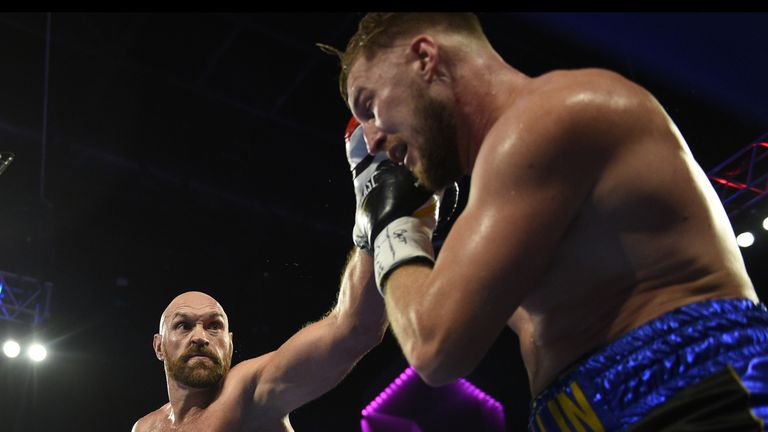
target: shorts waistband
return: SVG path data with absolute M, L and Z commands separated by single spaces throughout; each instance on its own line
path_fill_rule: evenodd
M 571 369 L 533 400 L 529 427 L 529 431 L 586 430 L 621 430 L 632 424 L 680 390 L 730 365 L 739 373 L 743 372 L 751 358 L 768 353 L 768 309 L 761 303 L 756 304 L 748 299 L 708 300 L 690 304 L 669 312 L 634 329 L 588 357 Z

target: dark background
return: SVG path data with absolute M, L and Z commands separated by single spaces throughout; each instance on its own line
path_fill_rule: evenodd
M 35 366 L 0 356 L 0 431 L 128 431 L 135 420 L 167 401 L 162 365 L 152 354 L 151 341 L 164 306 L 178 293 L 191 289 L 207 291 L 219 300 L 230 315 L 238 361 L 272 350 L 306 323 L 322 316 L 333 304 L 345 256 L 351 246 L 354 199 L 341 139 L 349 114 L 338 94 L 336 59 L 317 50 L 315 41 L 343 47 L 355 29 L 361 13 L 245 14 L 154 14 L 52 13 L 49 29 L 46 13 L 4 13 L 0 15 L 0 150 L 15 152 L 17 158 L 0 180 L 0 270 L 54 283 L 50 317 L 37 330 L 37 339 L 48 341 L 49 359 Z M 651 90 L 675 120 L 702 166 L 707 170 L 768 131 L 768 51 L 765 46 L 765 14 L 542 14 L 480 13 L 490 41 L 508 62 L 531 76 L 555 69 L 602 67 L 614 69 Z M 290 415 L 296 431 L 359 431 L 360 410 L 407 366 L 389 334 L 336 389 Z M 526 378 L 513 333 L 505 331 L 469 379 L 506 406 L 510 431 L 525 428 L 529 398 Z M 766 298 L 765 234 L 743 254 L 761 297 Z M 755 223 L 747 213 L 733 224 L 744 228 Z M 51 44 L 45 97 L 47 28 Z M 19 330 L 8 323 L 0 322 L 4 334 Z

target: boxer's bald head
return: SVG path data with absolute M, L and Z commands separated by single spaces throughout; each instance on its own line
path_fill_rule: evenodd
M 212 297 L 202 292 L 190 291 L 181 294 L 171 301 L 161 316 L 158 334 L 154 338 L 153 345 L 157 358 L 164 362 L 167 378 L 172 379 L 180 384 L 195 388 L 205 388 L 218 385 L 230 370 L 233 348 L 232 335 L 229 331 L 228 319 L 221 305 Z
M 218 311 L 223 319 L 228 330 L 228 318 L 221 305 L 212 297 L 205 293 L 197 291 L 189 291 L 181 294 L 174 298 L 168 305 L 161 315 L 159 326 L 159 334 L 164 334 L 164 325 L 172 318 L 174 313 L 180 310 L 195 310 Z

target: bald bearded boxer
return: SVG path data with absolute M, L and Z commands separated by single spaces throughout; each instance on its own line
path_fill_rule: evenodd
M 337 304 L 329 314 L 320 320 L 303 328 L 275 351 L 241 362 L 230 369 L 234 343 L 226 313 L 215 299 L 201 292 L 186 292 L 173 299 L 161 316 L 159 332 L 154 336 L 153 345 L 156 357 L 164 363 L 169 402 L 134 423 L 133 432 L 184 431 L 215 432 L 259 431 L 270 432 L 293 431 L 288 416 L 291 411 L 325 393 L 337 384 L 363 355 L 380 341 L 386 328 L 383 303 L 373 284 L 370 269 L 370 256 L 363 252 L 353 252 L 342 279 Z
M 763 430 L 768 408 L 768 314 L 753 289 L 724 209 L 675 125 L 652 94 L 616 73 L 595 69 L 557 71 L 530 78 L 506 63 L 488 42 L 476 17 L 470 14 L 373 14 L 365 16 L 344 52 L 336 51 L 343 63 L 340 80 L 343 97 L 361 124 L 370 154 L 386 154 L 393 164 L 379 163 L 357 218 L 357 229 L 368 239 L 360 246 L 372 248 L 377 285 L 385 298 L 387 314 L 404 354 L 424 380 L 433 385 L 448 383 L 471 372 L 505 325 L 517 332 L 534 399 L 529 425 L 530 431 L 641 430 Z M 470 196 L 435 261 L 430 241 L 435 218 L 422 210 L 435 200 L 430 195 L 465 174 L 472 174 Z

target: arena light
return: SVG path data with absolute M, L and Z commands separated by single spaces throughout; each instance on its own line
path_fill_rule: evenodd
M 5 357 L 14 358 L 18 356 L 21 350 L 20 345 L 16 341 L 12 340 L 7 340 L 3 345 L 3 353 L 7 356 Z
M 750 232 L 744 232 L 740 234 L 739 234 L 736 239 L 739 246 L 743 248 L 749 247 L 753 245 L 755 241 L 755 239 L 754 235 Z
M 768 230 L 768 217 L 766 217 L 763 221 L 762 225 L 764 230 Z
M 14 159 L 15 155 L 13 153 L 9 152 L 0 152 L 0 173 L 1 175 Z
M 47 357 L 47 352 L 46 348 L 42 345 L 38 343 L 34 343 L 28 348 L 27 353 L 30 359 L 35 362 L 39 362 L 43 360 Z

